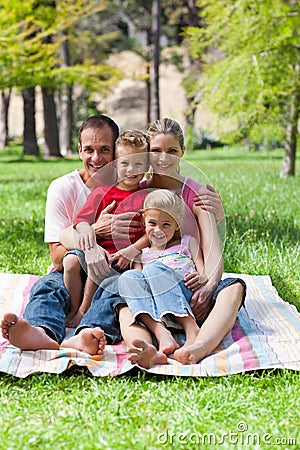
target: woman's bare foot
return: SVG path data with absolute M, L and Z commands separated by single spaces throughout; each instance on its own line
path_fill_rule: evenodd
M 204 358 L 209 354 L 206 349 L 204 345 L 199 342 L 189 346 L 184 346 L 180 348 L 174 352 L 174 359 L 180 362 L 185 365 L 195 364 L 202 360 Z
M 91 355 L 102 355 L 106 344 L 106 340 L 104 332 L 99 326 L 94 328 L 86 328 L 82 329 L 79 333 L 66 340 L 62 342 L 61 347 L 66 348 L 71 348 L 87 353 Z
M 36 327 L 31 325 L 26 319 L 19 317 L 13 313 L 5 313 L 1 323 L 2 336 L 7 339 L 13 345 L 23 350 L 33 350 L 48 349 L 55 350 L 59 349 L 59 344 L 47 335 L 44 329 L 40 327 Z
M 157 350 L 153 345 L 149 344 L 142 340 L 137 339 L 132 341 L 132 347 L 128 349 L 128 353 L 131 355 L 127 358 L 134 364 L 138 364 L 142 367 L 149 368 L 155 365 L 167 364 L 167 355 Z

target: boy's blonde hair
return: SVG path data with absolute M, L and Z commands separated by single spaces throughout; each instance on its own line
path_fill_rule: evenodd
M 182 225 L 185 213 L 185 202 L 181 196 L 169 190 L 165 189 L 155 189 L 148 194 L 145 199 L 143 207 L 144 212 L 148 209 L 156 209 L 161 210 L 172 216 L 179 226 L 180 227 Z
M 123 132 L 122 132 L 116 141 L 115 147 L 116 149 L 116 156 L 117 158 L 118 154 L 119 147 L 124 146 L 132 147 L 132 149 L 136 150 L 137 153 L 142 152 L 148 152 L 149 150 L 149 142 L 147 136 L 144 132 L 137 130 L 127 130 Z

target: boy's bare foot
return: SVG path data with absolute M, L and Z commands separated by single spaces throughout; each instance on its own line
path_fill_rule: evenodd
M 196 364 L 208 355 L 207 351 L 204 346 L 200 342 L 194 344 L 187 347 L 184 346 L 180 348 L 174 352 L 174 359 L 185 365 Z
M 5 313 L 1 323 L 2 336 L 6 339 L 13 345 L 23 350 L 33 350 L 48 349 L 55 350 L 59 349 L 59 344 L 47 335 L 44 329 L 40 327 L 36 327 L 31 325 L 26 319 L 19 317 L 13 313 Z
M 82 329 L 79 333 L 66 340 L 62 342 L 61 347 L 66 348 L 71 348 L 87 353 L 91 355 L 102 355 L 106 344 L 106 340 L 104 332 L 99 326 L 94 328 L 86 328 Z
M 153 345 L 149 344 L 142 340 L 137 339 L 132 342 L 133 347 L 128 349 L 128 353 L 131 355 L 127 358 L 134 364 L 138 364 L 142 367 L 149 368 L 155 365 L 167 364 L 167 355 L 157 350 Z

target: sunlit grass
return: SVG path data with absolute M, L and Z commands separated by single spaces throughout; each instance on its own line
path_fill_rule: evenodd
M 299 420 L 300 400 L 299 373 L 291 371 L 268 371 L 215 378 L 184 378 L 152 376 L 139 372 L 112 378 L 93 378 L 87 370 L 77 368 L 60 375 L 36 374 L 23 380 L 2 374 L 0 381 L 0 449 L 84 449 L 189 449 L 300 448 Z M 200 151 L 187 155 L 187 160 L 204 172 L 221 195 L 226 209 L 227 237 L 224 255 L 226 271 L 254 274 L 269 274 L 282 297 L 300 307 L 299 267 L 299 231 L 300 219 L 299 204 L 300 176 L 281 181 L 278 176 L 282 156 L 276 152 L 269 154 L 216 150 L 210 152 Z M 43 243 L 44 213 L 47 187 L 52 179 L 81 166 L 80 160 L 58 161 L 43 161 L 33 158 L 21 159 L 19 149 L 11 148 L 0 154 L 0 268 L 1 272 L 44 274 L 50 262 L 48 246 Z

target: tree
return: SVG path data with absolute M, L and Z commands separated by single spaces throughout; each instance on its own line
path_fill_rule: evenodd
M 39 156 L 39 148 L 37 144 L 35 121 L 35 91 L 33 87 L 29 87 L 22 90 L 22 94 L 24 105 L 24 134 L 23 155 L 32 155 Z
M 11 91 L 10 89 L 6 89 L 0 92 L 0 149 L 4 148 L 8 143 L 8 114 L 10 99 Z
M 94 63 L 87 59 L 81 64 L 73 64 L 69 66 L 60 66 L 60 46 L 64 39 L 62 31 L 72 29 L 79 20 L 106 9 L 104 1 L 79 0 L 75 2 L 71 0 L 61 0 L 56 4 L 51 0 L 29 0 L 25 2 L 18 0 L 0 0 L 0 38 L 1 42 L 0 55 L 1 70 L 0 75 L 0 90 L 15 87 L 26 92 L 23 98 L 31 100 L 26 106 L 26 115 L 29 106 L 34 106 L 33 96 L 33 87 L 40 86 L 50 92 L 58 89 L 63 85 L 72 86 L 75 82 L 89 89 L 99 92 L 107 91 L 112 83 L 118 80 L 121 75 L 119 71 L 104 64 Z M 34 115 L 31 111 L 30 120 L 26 119 L 25 124 L 31 123 L 30 130 L 34 129 Z M 35 146 L 26 144 L 26 152 L 36 151 Z M 34 135 L 30 139 L 32 144 Z
M 297 123 L 299 116 L 300 81 L 299 76 L 300 52 L 300 11 L 296 0 L 262 0 L 242 1 L 202 0 L 198 3 L 203 9 L 202 16 L 206 24 L 205 28 L 191 28 L 187 30 L 192 56 L 202 61 L 205 75 L 201 78 L 205 101 L 216 111 L 224 116 L 235 118 L 240 125 L 239 132 L 246 134 L 256 125 L 286 128 L 284 161 L 281 176 L 295 175 L 295 159 L 297 140 Z
M 153 0 L 152 11 L 152 30 L 153 52 L 153 57 L 151 75 L 151 84 L 153 91 L 151 98 L 151 120 L 156 120 L 160 118 L 160 110 L 159 87 L 159 77 L 160 55 L 160 39 L 161 17 L 161 0 Z

